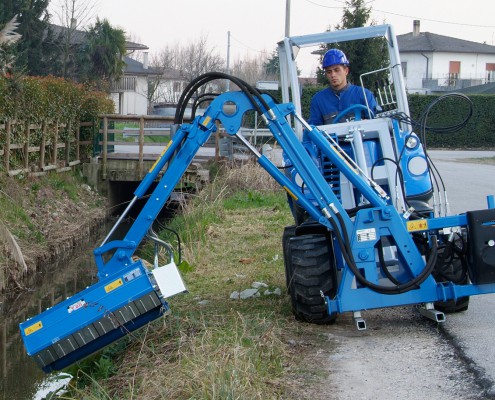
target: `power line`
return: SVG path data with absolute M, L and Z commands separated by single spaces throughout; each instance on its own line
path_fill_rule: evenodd
M 389 12 L 381 10 L 375 9 L 374 10 L 374 11 L 383 12 L 381 13 L 388 14 L 398 16 L 425 21 L 440 23 L 447 24 L 463 26 L 475 27 L 484 28 L 495 28 L 495 26 L 486 25 L 472 24 L 463 23 L 457 22 L 446 21 L 431 19 L 427 18 L 410 16 L 397 13 Z
M 307 2 L 320 7 L 332 9 L 340 9 L 344 7 L 342 6 L 329 6 L 317 3 L 313 1 L 309 0 L 304 0 Z M 341 3 L 345 4 L 344 2 Z
M 267 53 L 267 51 L 265 50 L 259 50 L 255 49 L 252 47 L 246 44 L 239 40 L 231 33 L 230 36 L 231 40 L 232 39 L 243 46 L 255 52 L 262 53 Z
M 485 28 L 491 28 L 491 29 L 495 28 L 495 25 L 486 25 L 472 24 L 457 22 L 448 21 L 432 19 L 422 17 L 406 15 L 372 8 L 372 11 L 380 12 L 386 14 L 394 15 L 411 19 L 415 19 L 432 22 L 447 24 L 462 26 L 474 27 Z M 331 9 L 342 8 L 346 5 L 346 2 L 342 0 L 333 0 L 334 2 L 341 3 L 343 6 L 330 6 L 323 4 L 321 4 L 311 0 L 305 0 L 306 2 L 320 7 L 327 8 Z M 375 2 L 373 0 L 369 0 L 366 4 Z

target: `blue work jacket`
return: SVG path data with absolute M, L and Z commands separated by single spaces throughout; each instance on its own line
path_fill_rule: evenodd
M 365 94 L 368 101 L 368 105 L 373 113 L 377 113 L 377 103 L 372 93 L 368 89 L 364 89 L 364 94 L 362 87 L 350 84 L 348 84 L 345 88 L 338 92 L 336 92 L 329 87 L 315 94 L 311 100 L 310 109 L 310 116 L 308 123 L 314 126 L 328 124 L 332 123 L 334 118 L 342 111 L 354 104 L 360 104 L 366 107 Z M 340 122 L 344 122 L 343 118 Z

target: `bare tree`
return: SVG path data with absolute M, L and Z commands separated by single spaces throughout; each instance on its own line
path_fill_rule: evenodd
M 256 57 L 247 57 L 243 59 L 236 59 L 231 70 L 231 74 L 241 79 L 254 86 L 258 81 L 267 80 L 277 80 L 279 76 L 268 73 L 266 67 L 267 59 L 271 56 L 266 52 L 262 52 Z
M 152 57 L 151 65 L 162 74 L 150 83 L 150 87 L 149 94 L 151 102 L 176 102 L 186 85 L 198 76 L 208 72 L 225 70 L 225 60 L 209 46 L 206 36 L 201 36 L 198 41 L 190 43 L 184 46 L 177 45 L 164 47 L 158 54 Z M 212 88 L 201 87 L 202 93 Z M 216 91 L 218 91 L 219 87 L 215 87 Z
M 91 22 L 95 18 L 98 4 L 98 0 L 59 0 L 58 7 L 55 11 L 58 21 L 59 26 L 64 28 L 61 34 L 62 41 L 60 42 L 62 57 L 62 76 L 67 76 L 69 72 L 70 66 L 74 61 L 75 55 L 75 50 L 76 46 L 74 46 L 76 40 L 77 31 L 81 30 Z

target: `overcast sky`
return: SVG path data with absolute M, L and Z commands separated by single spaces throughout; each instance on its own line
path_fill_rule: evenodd
M 148 46 L 150 54 L 156 53 L 167 45 L 186 44 L 205 36 L 209 45 L 226 59 L 228 48 L 228 30 L 231 34 L 230 47 L 230 60 L 234 60 L 256 55 L 264 51 L 271 53 L 285 34 L 286 8 L 287 0 L 99 0 L 97 8 L 100 19 L 106 18 L 114 26 L 122 28 L 136 41 Z M 372 0 L 367 3 L 372 7 L 373 18 L 378 24 L 387 23 L 393 26 L 397 35 L 412 32 L 413 19 L 419 19 L 421 32 L 428 32 L 495 45 L 495 0 Z M 301 35 L 326 31 L 329 26 L 333 27 L 341 21 L 345 0 L 290 0 L 290 35 Z M 315 56 L 310 56 L 308 50 L 299 54 L 297 61 L 303 77 L 311 75 L 317 64 Z M 52 0 L 51 8 L 56 7 L 58 1 Z

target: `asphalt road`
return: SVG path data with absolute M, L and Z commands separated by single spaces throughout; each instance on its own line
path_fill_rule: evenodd
M 369 329 L 357 332 L 351 315 L 346 314 L 339 316 L 335 325 L 317 328 L 325 340 L 308 358 L 308 362 L 319 362 L 328 375 L 321 384 L 307 387 L 307 399 L 373 399 L 382 400 L 393 399 L 410 400 L 495 399 L 495 337 L 492 322 L 495 317 L 495 295 L 472 296 L 468 311 L 455 314 L 448 314 L 445 323 L 438 324 L 423 317 L 415 308 L 410 306 L 368 311 L 362 312 Z M 430 155 L 441 174 L 447 189 L 452 212 L 456 213 L 486 207 L 486 195 L 495 194 L 495 166 L 466 161 L 471 158 L 486 157 L 495 157 L 495 152 L 456 152 L 430 151 Z
M 488 386 L 495 390 L 495 336 L 491 322 L 495 317 L 495 294 L 480 296 L 473 296 L 470 300 L 470 306 L 468 312 L 449 315 L 444 325 L 445 330 L 451 336 L 453 344 L 463 352 L 467 360 L 478 374 L 480 379 L 485 379 Z M 486 208 L 486 195 L 495 195 L 495 165 L 478 164 L 474 162 L 459 162 L 458 160 L 472 159 L 474 157 L 495 157 L 495 151 L 489 152 L 437 152 L 431 152 L 432 159 L 436 162 L 437 167 L 441 173 L 447 186 L 450 201 L 452 205 L 452 211 L 457 212 Z

